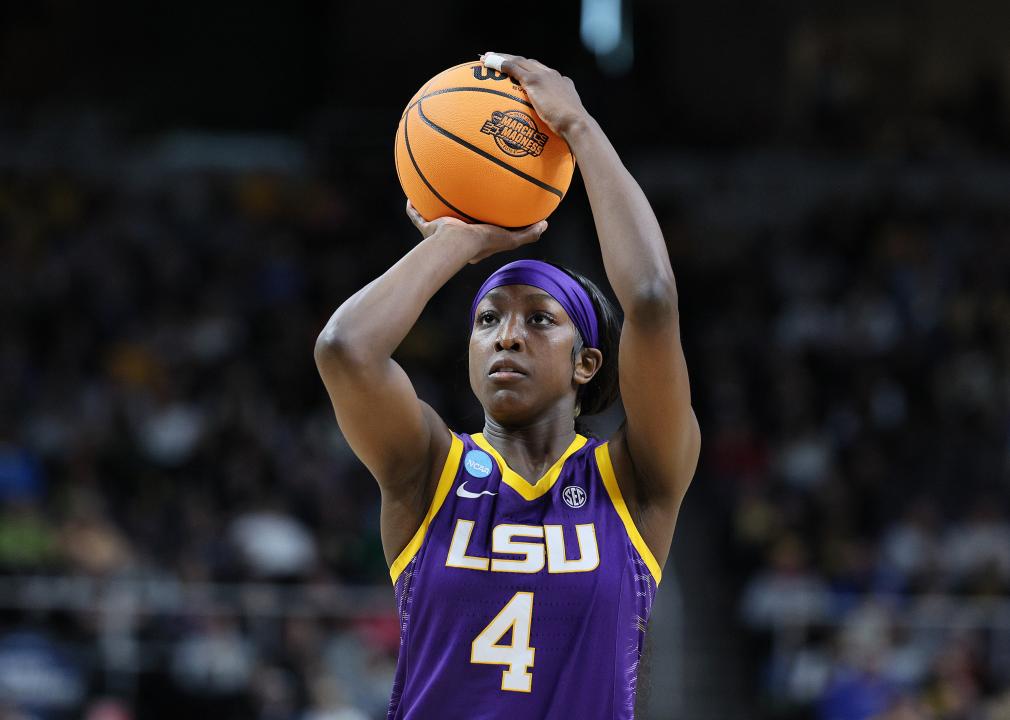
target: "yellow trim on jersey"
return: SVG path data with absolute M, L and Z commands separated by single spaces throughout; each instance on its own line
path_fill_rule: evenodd
M 608 443 L 603 443 L 595 449 L 596 460 L 607 492 L 634 546 L 654 577 L 658 586 L 662 576 L 662 571 L 655 557 L 645 542 L 633 521 L 628 510 L 616 479 L 610 457 Z
M 475 443 L 494 457 L 498 464 L 504 482 L 511 487 L 527 501 L 535 500 L 548 492 L 558 479 L 565 461 L 586 444 L 587 440 L 584 436 L 577 434 L 573 441 L 553 465 L 536 483 L 532 484 L 509 467 L 504 459 L 492 445 L 484 437 L 482 432 L 471 436 Z
M 408 544 L 390 566 L 390 576 L 394 586 L 399 576 L 420 549 L 423 543 L 428 528 L 431 522 L 440 509 L 453 485 L 458 468 L 463 448 L 463 441 L 452 432 L 451 446 L 436 487 L 435 493 L 427 512 L 420 526 Z

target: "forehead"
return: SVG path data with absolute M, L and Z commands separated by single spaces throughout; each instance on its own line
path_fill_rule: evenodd
M 556 299 L 542 289 L 531 285 L 505 285 L 491 289 L 480 301 L 479 305 L 501 305 L 519 302 L 524 303 L 547 302 L 559 305 Z

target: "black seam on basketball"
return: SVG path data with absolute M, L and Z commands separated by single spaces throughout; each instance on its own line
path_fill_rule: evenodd
M 398 140 L 394 140 L 394 165 L 397 177 L 402 189 L 404 187 L 404 183 L 401 172 L 399 168 L 399 144 Z M 404 135 L 406 140 L 406 124 L 404 118 Z
M 471 62 L 464 62 L 449 68 L 439 73 L 428 81 L 421 89 L 420 94 L 423 98 L 425 92 L 430 85 L 441 75 L 456 69 L 462 67 L 474 64 L 472 60 Z M 405 118 L 410 109 L 417 103 L 417 100 L 405 109 L 401 116 L 401 120 Z
M 423 106 L 419 99 L 417 109 L 420 117 L 427 125 L 441 134 L 494 163 L 539 187 L 563 199 L 564 193 L 550 185 L 511 166 L 483 150 L 434 123 L 423 113 Z
M 533 109 L 533 107 L 531 103 L 517 96 L 500 91 L 484 88 L 464 86 L 459 87 L 445 88 L 438 90 L 426 95 L 422 94 L 418 99 L 407 108 L 408 111 L 416 105 L 425 99 L 449 92 L 457 92 L 468 91 L 488 93 L 511 99 Z
M 410 159 L 416 171 L 423 182 L 436 198 L 452 211 L 474 223 L 481 223 L 481 221 L 459 210 L 442 197 L 427 179 L 419 167 L 413 155 L 409 142 L 408 126 L 409 116 L 404 123 L 404 133 L 405 145 Z
M 433 92 L 427 95 L 422 96 L 419 101 L 441 94 L 451 92 L 468 91 L 479 92 L 496 95 L 513 100 L 533 109 L 533 105 L 528 101 L 516 95 L 497 90 L 486 88 L 466 86 L 462 87 L 444 88 Z
M 419 95 L 423 97 L 426 91 L 434 81 L 438 77 L 437 76 L 431 79 L 424 85 L 420 91 Z M 405 119 L 410 109 L 419 101 L 415 101 L 406 108 L 401 116 L 401 122 Z M 460 66 L 456 66 L 448 70 L 452 70 Z
M 394 138 L 394 166 L 397 177 L 402 187 L 404 185 L 402 177 L 399 168 L 399 159 L 398 138 Z

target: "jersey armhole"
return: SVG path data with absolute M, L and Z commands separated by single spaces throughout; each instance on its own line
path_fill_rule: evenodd
M 438 481 L 433 499 L 421 524 L 410 541 L 397 557 L 390 567 L 390 576 L 394 586 L 402 572 L 421 548 L 428 528 L 431 522 L 440 509 L 446 498 L 455 478 L 463 448 L 463 442 L 454 432 L 452 436 L 450 449 Z
M 596 447 L 595 452 L 596 461 L 607 493 L 633 545 L 652 574 L 658 587 L 662 576 L 662 571 L 655 557 L 642 537 L 631 516 L 617 482 L 609 452 L 609 443 L 604 443 Z

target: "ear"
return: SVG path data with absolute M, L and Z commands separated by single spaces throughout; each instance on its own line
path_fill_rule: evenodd
M 583 385 L 587 383 L 592 379 L 602 366 L 603 362 L 603 356 L 600 350 L 596 348 L 583 348 L 576 358 L 573 374 L 573 381 L 578 385 Z

